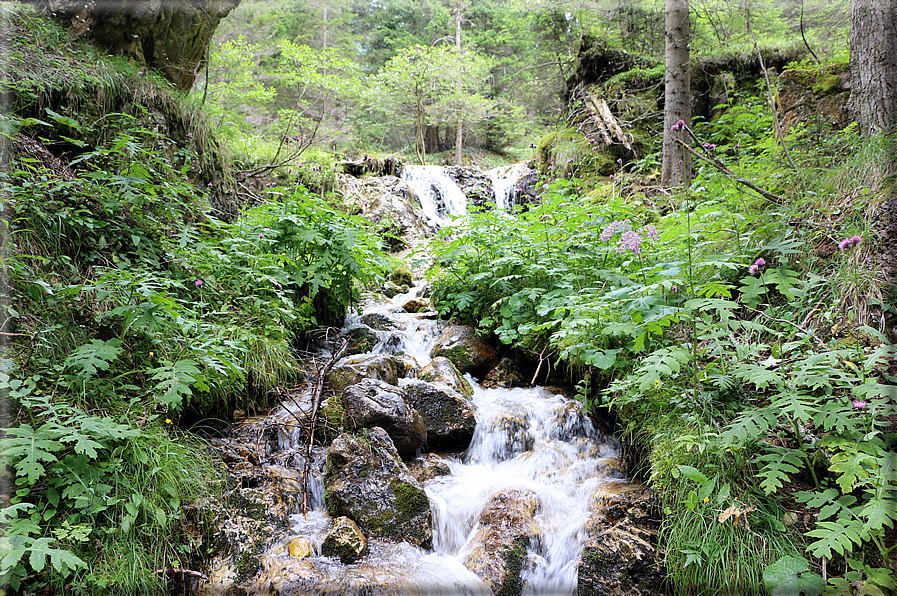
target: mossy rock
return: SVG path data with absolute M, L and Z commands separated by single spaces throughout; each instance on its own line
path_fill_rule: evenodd
M 526 563 L 528 538 L 524 536 L 520 536 L 514 539 L 511 547 L 500 554 L 505 564 L 505 575 L 500 589 L 495 596 L 517 596 L 522 593 L 523 585 L 521 575 Z
M 347 564 L 352 563 L 369 552 L 366 538 L 356 523 L 347 517 L 338 517 L 334 522 L 333 526 L 323 541 L 321 547 L 323 556 L 339 557 L 342 563 Z

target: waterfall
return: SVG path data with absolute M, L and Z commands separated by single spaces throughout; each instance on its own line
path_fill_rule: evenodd
M 447 176 L 441 166 L 403 166 L 401 175 L 414 195 L 420 202 L 425 215 L 432 225 L 439 227 L 444 227 L 451 224 L 450 216 L 462 216 L 467 214 L 467 199 L 463 192 L 453 180 Z
M 507 166 L 502 166 L 489 170 L 486 173 L 492 181 L 495 200 L 496 205 L 498 209 L 506 211 L 512 207 L 514 198 L 516 193 L 516 186 L 529 169 L 526 163 L 517 163 Z

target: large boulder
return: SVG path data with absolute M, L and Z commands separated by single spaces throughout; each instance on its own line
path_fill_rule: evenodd
M 388 355 L 358 355 L 341 359 L 325 376 L 327 388 L 334 392 L 344 391 L 350 386 L 358 383 L 365 379 L 375 379 L 391 385 L 397 384 L 398 378 L 395 361 Z
M 446 328 L 437 339 L 430 353 L 431 358 L 442 356 L 448 358 L 462 374 L 469 372 L 475 376 L 482 378 L 498 361 L 497 351 L 476 335 L 476 330 L 471 326 L 452 325 Z
M 593 492 L 590 518 L 585 527 L 587 535 L 578 574 L 579 580 L 577 595 L 662 596 L 664 574 L 657 561 L 657 541 L 658 519 L 656 499 L 652 491 L 640 484 L 621 483 L 606 483 Z
M 419 380 L 408 380 L 403 382 L 407 403 L 420 413 L 426 428 L 427 445 L 428 449 L 450 448 L 455 449 L 464 449 L 470 444 L 476 424 L 472 403 L 465 397 L 448 386 L 431 383 Z
M 427 440 L 427 431 L 421 415 L 408 404 L 406 391 L 401 388 L 376 379 L 365 379 L 360 382 L 347 388 L 343 394 L 345 412 L 355 429 L 380 427 L 389 435 L 398 452 L 406 456 L 414 454 Z
M 423 381 L 440 385 L 446 386 L 463 395 L 469 398 L 473 393 L 473 389 L 469 382 L 463 377 L 451 361 L 444 357 L 436 357 L 429 363 L 423 367 L 417 372 L 417 378 Z
M 491 178 L 478 167 L 462 166 L 445 166 L 444 173 L 457 184 L 467 197 L 468 205 L 482 208 L 487 206 L 491 208 L 494 204 L 493 183 Z
M 429 500 L 422 486 L 416 481 L 400 458 L 388 434 L 382 428 L 376 427 L 358 436 L 343 434 L 335 439 L 329 451 L 325 479 L 325 499 L 328 511 L 334 517 L 345 516 L 353 520 L 368 537 L 376 537 L 408 542 L 415 546 L 428 547 L 432 544 L 432 519 Z
M 363 217 L 374 224 L 390 242 L 392 248 L 399 249 L 405 245 L 412 244 L 429 235 L 430 229 L 419 205 L 413 198 L 406 183 L 398 177 L 391 176 L 371 177 L 360 179 L 352 177 L 340 177 L 340 188 L 346 204 L 352 207 Z
M 781 118 L 783 130 L 788 131 L 794 125 L 817 121 L 823 121 L 838 129 L 844 128 L 850 121 L 847 104 L 850 94 L 850 74 L 847 62 L 823 68 L 803 69 L 796 68 L 785 70 L 778 78 L 778 112 Z
M 220 21 L 239 5 L 240 0 L 195 0 L 188 2 L 177 0 L 121 0 L 117 2 L 101 2 L 78 0 L 25 0 L 53 15 L 66 19 L 73 33 L 86 36 L 102 47 L 114 52 L 124 54 L 138 63 L 160 70 L 166 78 L 182 90 L 190 90 L 202 63 L 208 59 L 208 45 Z
M 537 496 L 531 491 L 523 489 L 506 489 L 496 494 L 480 515 L 478 528 L 471 542 L 473 546 L 464 560 L 465 566 L 479 576 L 496 594 L 519 595 L 524 585 L 520 575 L 527 565 L 527 548 L 531 541 L 539 540 L 537 525 L 534 519 L 540 504 Z
M 344 564 L 348 564 L 367 554 L 368 547 L 366 538 L 356 523 L 347 517 L 343 516 L 335 519 L 332 527 L 324 539 L 321 546 L 323 555 L 339 557 Z

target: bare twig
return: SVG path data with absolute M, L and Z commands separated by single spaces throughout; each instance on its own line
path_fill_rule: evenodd
M 161 575 L 185 575 L 202 579 L 207 580 L 208 576 L 200 572 L 195 571 L 187 569 L 177 568 L 172 568 L 171 567 L 167 568 L 159 569 L 154 571 L 154 574 Z
M 681 145 L 692 155 L 712 165 L 722 172 L 731 179 L 750 188 L 759 194 L 764 198 L 776 204 L 780 204 L 784 202 L 784 198 L 780 196 L 763 189 L 750 181 L 737 175 L 727 167 L 716 159 L 705 156 L 701 154 L 683 142 L 680 138 L 674 137 L 674 140 Z M 688 132 L 697 140 L 691 130 L 685 127 Z
M 764 77 L 766 84 L 770 109 L 772 114 L 775 132 L 785 155 L 790 165 L 794 171 L 800 173 L 792 158 L 780 126 L 778 120 L 775 107 L 775 102 L 769 77 L 758 43 L 757 38 L 751 24 L 750 13 L 746 5 L 742 2 L 742 6 L 745 17 L 745 23 L 751 34 L 753 42 Z M 803 179 L 799 177 L 799 178 L 803 186 Z
M 308 481 L 311 471 L 311 464 L 314 441 L 314 432 L 317 420 L 317 416 L 323 393 L 325 378 L 335 364 L 344 354 L 349 346 L 350 338 L 346 336 L 336 351 L 318 373 L 317 379 L 315 384 L 311 398 L 311 404 L 312 406 L 308 431 L 308 443 L 306 447 L 303 480 L 303 514 L 307 516 L 308 506 Z
M 794 327 L 814 340 L 821 345 L 824 346 L 824 342 L 814 335 L 808 330 L 793 322 L 783 319 L 773 317 L 761 311 L 743 304 L 742 306 L 747 309 L 771 320 L 793 326 Z

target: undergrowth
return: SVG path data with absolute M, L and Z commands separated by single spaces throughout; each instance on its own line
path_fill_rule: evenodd
M 851 129 L 835 134 L 828 130 L 825 142 L 798 156 L 806 161 L 805 177 L 787 169 L 760 102 L 747 101 L 727 107 L 715 122 L 696 125 L 705 151 L 742 176 L 782 196 L 778 201 L 762 198 L 699 161 L 692 186 L 668 197 L 638 184 L 655 161 L 650 155 L 640 163 L 622 164 L 607 186 L 584 189 L 575 169 L 582 150 L 573 151 L 544 184 L 540 204 L 513 218 L 499 212 L 473 215 L 430 243 L 435 266 L 431 274 L 434 299 L 442 315 L 478 325 L 482 332 L 529 353 L 536 360 L 569 370 L 586 408 L 609 407 L 620 417 L 622 434 L 649 453 L 643 470 L 664 503 L 661 546 L 670 580 L 679 594 L 848 594 L 848 585 L 874 595 L 895 589 L 893 532 L 897 514 L 895 491 L 895 351 L 884 332 L 885 299 L 872 265 L 877 241 L 870 233 L 873 208 L 882 198 L 887 142 L 861 143 Z M 812 131 L 794 129 L 785 141 L 798 144 Z M 814 163 L 830 163 L 824 174 L 811 169 Z
M 217 162 L 209 176 L 210 153 L 200 154 L 215 143 L 198 118 L 156 76 L 63 39 L 59 29 L 21 9 L 5 15 L 22 34 L 8 39 L 24 62 L 37 53 L 34 40 L 58 41 L 69 48 L 71 61 L 54 67 L 75 69 L 78 60 L 89 63 L 81 79 L 70 73 L 51 79 L 27 65 L 4 74 L 3 86 L 14 100 L 0 127 L 10 166 L 0 174 L 5 229 L 2 257 L 9 287 L 0 311 L 0 328 L 9 341 L 0 357 L 0 398 L 10 405 L 0 439 L 0 455 L 9 465 L 1 474 L 0 589 L 12 593 L 166 593 L 168 569 L 188 569 L 202 555 L 201 538 L 184 514 L 186 506 L 221 490 L 222 474 L 207 448 L 182 428 L 202 417 L 226 417 L 235 407 L 264 409 L 274 386 L 295 383 L 304 375 L 295 347 L 307 331 L 339 321 L 365 284 L 386 274 L 386 264 L 377 241 L 369 239 L 362 221 L 345 213 L 291 177 L 270 184 L 239 207 L 240 215 L 219 208 L 228 191 L 228 163 Z M 159 112 L 120 99 L 129 93 L 131 98 L 162 97 L 171 109 L 161 110 L 168 128 L 159 125 Z

